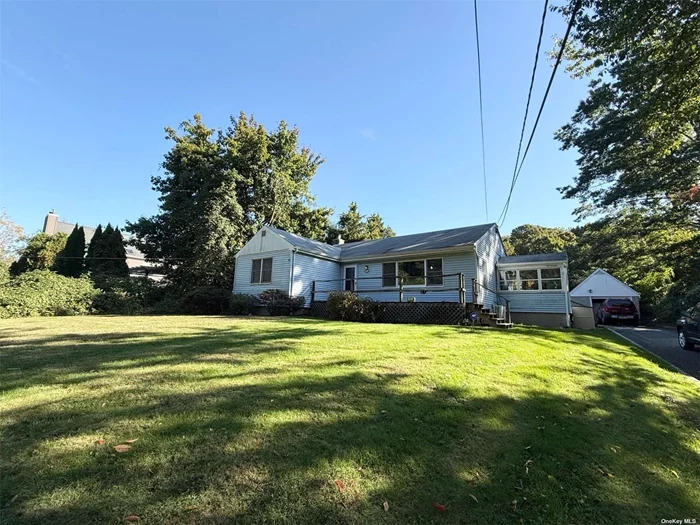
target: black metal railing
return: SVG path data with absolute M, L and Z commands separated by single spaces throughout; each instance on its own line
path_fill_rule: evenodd
M 328 294 L 335 291 L 348 291 L 358 294 L 398 294 L 398 302 L 405 302 L 405 296 L 411 294 L 424 294 L 450 292 L 458 292 L 458 300 L 460 304 L 465 304 L 467 295 L 465 277 L 463 273 L 454 273 L 450 274 L 437 274 L 421 277 L 407 277 L 394 275 L 372 276 L 363 276 L 348 278 L 317 280 L 312 281 L 311 294 L 311 303 L 317 300 L 319 294 Z M 385 286 L 386 281 L 393 281 L 393 285 Z M 419 279 L 423 280 L 422 284 L 414 282 Z M 370 285 L 370 281 L 374 281 L 375 285 Z M 368 286 L 361 286 L 366 282 Z M 436 284 L 439 278 L 440 284 Z
M 472 280 L 472 295 L 473 293 L 472 302 L 475 304 L 483 304 L 483 306 L 487 306 L 485 304 L 479 302 L 479 295 L 478 290 L 484 290 L 491 293 L 495 296 L 496 304 L 498 304 L 498 301 L 503 301 L 505 308 L 505 314 L 506 322 L 511 323 L 511 315 L 510 300 L 504 297 L 499 293 L 478 282 L 474 277 Z

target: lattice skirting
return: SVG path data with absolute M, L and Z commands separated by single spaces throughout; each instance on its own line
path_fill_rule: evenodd
M 466 305 L 448 302 L 416 302 L 412 303 L 404 302 L 381 302 L 377 317 L 377 322 L 404 324 L 431 324 L 456 325 L 464 322 L 467 315 Z M 327 318 L 326 301 L 314 301 L 310 306 L 310 316 Z

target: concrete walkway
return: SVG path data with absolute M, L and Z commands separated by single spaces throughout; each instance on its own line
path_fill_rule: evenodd
M 695 378 L 700 379 L 700 347 L 696 346 L 696 350 L 684 350 L 678 346 L 676 330 L 670 329 L 614 326 L 607 328 L 675 366 Z

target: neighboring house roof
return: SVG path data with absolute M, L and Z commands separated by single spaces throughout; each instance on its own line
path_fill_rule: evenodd
M 597 269 L 571 291 L 569 295 L 580 297 L 586 296 L 595 297 L 626 297 L 630 296 L 639 297 L 640 294 L 632 288 L 615 277 L 602 269 Z
M 529 263 L 552 262 L 565 262 L 568 260 L 568 256 L 566 252 L 557 252 L 555 253 L 549 253 L 525 255 L 508 256 L 502 257 L 498 260 L 498 265 L 507 264 L 524 264 Z

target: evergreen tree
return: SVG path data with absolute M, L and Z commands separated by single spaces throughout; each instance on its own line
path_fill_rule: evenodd
M 110 241 L 114 233 L 114 229 L 111 224 L 108 223 L 97 239 L 93 238 L 92 243 L 92 255 L 91 270 L 93 274 L 110 274 L 111 266 L 109 258 L 109 249 Z
M 122 235 L 118 227 L 116 226 L 108 243 L 109 263 L 109 273 L 114 276 L 121 277 L 129 277 L 129 269 L 126 260 L 126 252 Z
M 83 228 L 76 224 L 72 232 L 68 237 L 64 248 L 57 256 L 54 266 L 54 270 L 58 273 L 67 277 L 78 277 L 84 272 L 85 240 L 85 234 Z
M 96 257 L 96 253 L 99 251 L 103 233 L 101 223 L 95 231 L 91 240 L 88 246 L 87 251 L 85 263 L 86 269 L 89 271 L 94 271 L 94 258 Z

